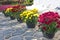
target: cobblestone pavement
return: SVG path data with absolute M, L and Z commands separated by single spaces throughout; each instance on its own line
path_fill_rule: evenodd
M 15 20 L 10 20 L 10 18 L 8 17 L 3 17 L 5 16 L 1 13 L 3 12 L 0 12 L 0 40 L 50 40 L 45 38 L 44 39 L 42 32 L 36 31 L 35 29 L 31 29 L 27 28 L 26 24 L 25 23 L 21 23 L 17 22 L 16 18 Z

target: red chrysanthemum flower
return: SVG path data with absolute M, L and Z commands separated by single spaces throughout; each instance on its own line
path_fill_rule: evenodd
M 42 27 L 42 30 L 45 31 L 48 29 L 46 27 Z

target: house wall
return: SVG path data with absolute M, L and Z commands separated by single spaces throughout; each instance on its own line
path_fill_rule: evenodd
M 40 10 L 41 11 L 47 10 L 48 8 L 48 10 L 53 9 L 57 8 L 55 7 L 60 7 L 60 0 L 34 0 L 34 4 L 31 6 L 27 6 L 27 9 L 31 9 L 36 8 Z

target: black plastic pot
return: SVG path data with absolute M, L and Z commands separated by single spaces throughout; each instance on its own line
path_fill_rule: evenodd
M 29 23 L 25 23 L 27 24 L 27 28 L 35 28 L 35 24 Z
M 10 15 L 5 14 L 4 10 L 3 13 L 6 18 L 7 17 Z
M 23 23 L 23 21 L 19 18 L 17 18 L 17 20 L 19 23 Z
M 52 39 L 54 37 L 55 33 L 43 33 L 43 35 L 45 38 Z
M 5 17 L 8 17 L 8 15 L 4 14 Z
M 10 15 L 10 19 L 13 20 L 16 18 L 11 16 Z

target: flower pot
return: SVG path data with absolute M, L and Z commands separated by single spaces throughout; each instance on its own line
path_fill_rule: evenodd
M 8 15 L 6 14 L 3 15 L 6 17 L 8 17 Z
M 10 15 L 5 14 L 5 12 L 3 12 L 4 16 L 7 17 Z
M 17 21 L 20 23 L 24 22 L 19 18 L 17 18 Z
M 30 23 L 26 23 L 28 28 L 35 28 L 35 24 Z
M 5 11 L 2 12 L 6 18 L 7 17 L 10 15 L 5 14 Z
M 13 20 L 16 18 L 11 16 L 10 15 L 10 19 Z
M 55 33 L 43 33 L 43 35 L 45 38 L 52 39 L 54 37 Z

